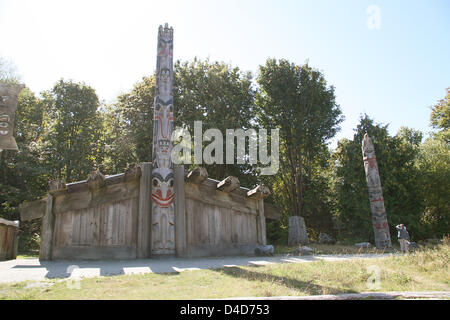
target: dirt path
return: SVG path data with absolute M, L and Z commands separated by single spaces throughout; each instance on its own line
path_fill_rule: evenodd
M 19 259 L 0 262 L 0 283 L 28 281 L 40 281 L 48 279 L 62 279 L 72 277 L 92 277 L 142 273 L 160 273 L 181 272 L 187 270 L 194 270 L 218 268 L 234 266 L 255 265 L 264 265 L 274 263 L 304 263 L 321 260 L 330 261 L 340 261 L 354 259 L 359 259 L 380 258 L 389 254 L 359 254 L 357 255 L 321 255 L 297 257 L 282 255 L 271 257 L 224 257 L 206 258 L 186 259 L 176 258 L 160 260 L 153 259 L 137 260 L 110 260 L 88 261 L 43 261 L 41 262 L 37 259 Z

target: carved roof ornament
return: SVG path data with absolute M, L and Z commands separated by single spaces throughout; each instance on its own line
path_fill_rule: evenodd
M 89 173 L 87 180 L 87 182 L 88 186 L 91 191 L 102 188 L 105 184 L 105 180 L 106 180 L 105 176 L 97 169 Z
M 266 186 L 262 184 L 260 185 L 259 185 L 253 189 L 247 192 L 247 196 L 250 198 L 259 199 L 263 199 L 267 197 L 271 194 L 269 188 Z

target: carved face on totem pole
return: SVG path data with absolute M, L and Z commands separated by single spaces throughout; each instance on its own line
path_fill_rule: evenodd
M 153 172 L 152 179 L 152 197 L 154 201 L 159 206 L 164 208 L 167 207 L 173 203 L 174 197 L 173 186 L 174 188 L 174 176 L 172 171 L 166 168 L 160 168 L 157 172 Z
M 154 126 L 155 130 L 154 135 L 158 140 L 163 139 L 170 140 L 173 129 L 173 99 L 169 98 L 166 102 L 157 96 L 155 100 L 154 119 Z
M 165 168 L 157 168 L 152 173 L 152 251 L 157 254 L 172 254 L 175 246 L 174 227 L 175 220 L 174 217 L 174 176 L 172 170 Z
M 372 156 L 375 150 L 374 151 L 374 146 L 372 141 L 370 137 L 369 137 L 367 133 L 365 133 L 362 145 L 363 155 L 366 156 Z
M 19 85 L 11 84 L 9 85 L 0 83 L 0 150 L 18 150 L 16 142 L 13 135 L 14 127 L 15 114 L 17 106 L 17 100 L 19 93 L 23 87 L 23 85 Z
M 155 159 L 154 167 L 157 168 L 170 168 L 171 166 L 171 160 L 170 158 L 172 147 L 170 140 L 166 140 L 162 139 L 158 141 L 157 140 L 158 147 L 160 152 L 156 154 Z
M 172 94 L 171 89 L 172 80 L 171 77 L 171 72 L 168 68 L 165 68 L 161 69 L 159 81 L 158 86 L 158 91 L 160 95 L 165 96 L 169 96 Z
M 173 61 L 173 41 L 174 40 L 170 39 L 170 34 L 168 34 L 164 32 L 161 32 L 162 36 L 159 41 L 158 56 L 160 59 L 159 64 L 160 62 L 160 67 L 161 69 L 165 67 L 171 69 L 171 61 Z

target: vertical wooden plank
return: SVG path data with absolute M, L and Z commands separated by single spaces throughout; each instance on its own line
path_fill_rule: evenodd
M 42 220 L 41 237 L 40 260 L 52 260 L 52 245 L 54 226 L 53 202 L 53 196 L 47 193 L 45 214 Z
M 124 223 L 124 241 L 125 245 L 130 246 L 132 242 L 132 228 L 133 218 L 134 202 L 134 198 L 129 200 L 129 204 L 130 208 L 129 209 L 129 213 L 126 217 Z
M 264 211 L 264 199 L 259 199 L 257 205 L 258 210 L 257 221 L 257 225 L 258 243 L 262 245 L 266 245 L 266 227 Z
M 251 243 L 256 243 L 258 242 L 257 237 L 257 222 L 256 217 L 254 217 L 252 216 L 250 220 L 251 224 Z
M 13 244 L 14 229 L 16 229 L 12 226 L 6 226 L 6 244 L 5 249 L 6 255 L 6 259 L 11 259 L 13 248 L 14 242 Z
M 151 187 L 151 163 L 148 162 L 140 163 L 141 173 L 139 189 L 139 206 L 137 224 L 137 258 L 146 258 L 150 256 L 151 250 L 151 203 L 151 196 L 152 192 Z
M 207 209 L 207 205 L 197 201 L 195 203 L 195 208 L 194 213 L 196 217 L 196 223 L 195 223 L 198 227 L 198 231 L 197 231 L 199 236 L 198 240 L 198 244 L 204 244 L 208 242 L 208 220 Z
M 188 250 L 190 245 L 194 244 L 193 233 L 193 223 L 192 200 L 188 198 L 186 198 L 186 234 L 187 246 L 187 250 Z
M 99 238 L 100 246 L 104 246 L 106 245 L 106 241 L 107 221 L 107 205 L 105 204 L 103 204 L 99 206 L 100 212 L 100 227 Z
M 55 235 L 54 239 L 55 239 L 54 243 L 55 247 L 58 247 L 63 246 L 65 238 L 64 225 L 64 219 L 67 212 L 63 213 L 55 214 L 55 229 L 54 233 Z
M 99 237 L 100 239 L 100 246 L 106 246 L 106 241 L 107 221 L 107 206 L 106 204 L 102 204 L 100 207 L 100 215 L 101 213 L 100 222 L 101 220 L 100 233 Z
M 133 245 L 137 248 L 138 238 L 138 228 L 139 208 L 139 198 L 135 198 L 133 203 L 134 203 L 133 211 L 133 215 L 132 234 L 133 235 L 132 240 Z
M 209 204 L 207 209 L 206 207 L 206 214 L 208 218 L 208 222 L 207 226 L 208 230 L 207 235 L 208 235 L 208 239 L 207 243 L 212 244 L 214 244 L 215 240 L 215 206 L 211 206 Z
M 251 221 L 250 223 L 251 216 L 247 214 L 244 215 L 245 219 L 245 232 L 244 232 L 246 236 L 245 242 L 248 244 L 251 242 L 251 231 L 252 233 L 251 226 Z
M 79 211 L 80 213 L 80 245 L 87 245 L 87 233 L 88 229 L 87 225 L 88 209 L 83 209 Z
M 62 232 L 61 231 L 61 215 L 59 214 L 55 214 L 54 220 L 55 218 L 54 226 L 55 224 L 55 229 L 53 235 L 53 243 L 55 247 L 61 246 L 60 245 L 60 240 Z
M 232 226 L 231 209 L 227 208 L 224 208 L 224 222 L 225 226 L 224 230 L 225 234 L 225 239 L 226 243 L 232 243 Z
M 186 227 L 187 229 L 186 220 L 186 202 L 184 186 L 185 183 L 184 178 L 184 165 L 176 165 L 174 172 L 174 185 L 175 201 L 174 206 L 175 222 L 175 241 L 176 255 L 180 257 L 185 257 L 187 254 L 187 240 Z
M 242 220 L 241 221 L 241 227 L 242 243 L 247 243 L 248 232 L 247 231 L 247 219 L 246 215 L 241 213 L 240 215 Z
M 232 210 L 231 209 L 231 214 L 233 221 L 233 243 L 239 243 L 239 235 L 241 231 L 241 227 L 240 218 L 239 214 L 236 214 L 236 212 Z
M 58 246 L 64 247 L 62 246 L 69 246 L 72 244 L 73 224 L 72 217 L 73 211 L 68 211 L 61 214 L 58 214 L 57 217 L 59 217 L 60 221 L 59 230 L 58 241 L 59 239 Z
M 120 207 L 119 220 L 119 228 L 118 226 L 119 232 L 119 236 L 118 241 L 120 245 L 125 245 L 125 238 L 126 226 L 125 226 L 128 215 L 128 213 L 130 210 L 131 203 L 130 199 L 129 199 L 122 202 Z
M 72 222 L 72 244 L 73 246 L 77 246 L 80 245 L 80 227 L 81 211 L 79 210 L 73 210 L 72 213 L 73 217 Z
M 119 228 L 120 208 L 120 204 L 119 202 L 115 202 L 113 206 L 113 213 L 112 232 L 112 245 L 118 245 L 119 232 Z
M 93 246 L 94 244 L 95 223 L 95 207 L 91 207 L 93 208 L 89 208 L 87 212 L 87 217 L 86 222 L 87 220 L 87 234 L 86 241 L 88 245 Z
M 5 225 L 0 225 L 0 260 L 2 260 L 6 259 L 6 250 L 7 232 L 7 226 Z
M 96 206 L 94 211 L 93 212 L 94 217 L 93 218 L 94 225 L 93 228 L 93 235 L 92 233 L 93 241 L 93 245 L 98 246 L 100 245 L 100 239 L 101 219 L 101 215 L 102 211 L 101 204 L 100 206 Z
M 200 203 L 198 203 L 201 214 L 202 221 L 201 226 L 202 224 L 202 236 L 203 234 L 202 240 L 202 244 L 209 244 L 210 235 L 209 232 L 209 222 L 210 218 L 209 214 L 211 206 L 209 205 L 203 205 Z
M 91 245 L 91 235 L 90 237 L 91 230 L 90 223 L 91 223 L 90 219 L 91 213 L 92 208 L 87 208 L 83 210 L 84 222 L 83 245 Z
M 109 246 L 113 245 L 113 233 L 114 213 L 114 205 L 115 204 L 111 203 L 107 205 L 107 217 L 106 236 L 106 245 Z
M 192 206 L 193 212 L 192 210 L 193 218 L 193 228 L 192 233 L 193 231 L 194 242 L 196 245 L 201 244 L 202 234 L 201 235 L 202 230 L 201 225 L 201 219 L 202 213 L 200 209 L 199 211 L 199 205 L 197 201 L 193 200 L 193 208 Z
M 13 250 L 12 254 L 11 259 L 16 259 L 18 251 L 18 228 L 15 228 L 14 233 L 14 237 Z
M 213 224 L 214 232 L 214 239 L 213 243 L 217 245 L 218 244 L 221 242 L 221 235 L 222 231 L 221 220 L 221 213 L 219 207 L 215 206 L 214 207 L 214 213 L 213 211 L 214 217 L 214 226 Z

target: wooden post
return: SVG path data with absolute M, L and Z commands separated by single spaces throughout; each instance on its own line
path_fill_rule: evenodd
M 247 192 L 247 196 L 252 199 L 255 199 L 257 202 L 258 213 L 257 218 L 257 233 L 258 243 L 262 245 L 266 245 L 266 227 L 264 209 L 264 199 L 270 195 L 270 189 L 263 185 L 258 185 L 257 187 Z
M 180 165 L 175 167 L 175 182 L 174 186 L 175 198 L 175 207 L 174 205 L 175 213 L 175 237 L 176 255 L 179 257 L 187 257 L 187 245 L 186 222 L 185 200 L 184 179 L 184 165 Z
M 15 228 L 14 233 L 14 240 L 13 244 L 12 255 L 11 259 L 13 259 L 13 260 L 17 258 L 18 248 L 19 237 L 18 234 L 18 228 Z
M 264 211 L 264 199 L 262 198 L 258 200 L 258 206 L 257 225 L 258 239 L 258 243 L 262 245 L 266 245 L 266 225 Z
M 151 185 L 151 179 L 152 167 L 150 162 L 145 162 L 140 164 L 141 172 L 140 182 L 139 197 L 138 227 L 137 242 L 137 258 L 147 258 L 150 256 L 151 248 L 151 202 L 151 196 L 152 192 Z
M 46 203 L 45 214 L 42 220 L 41 237 L 40 256 L 40 260 L 51 260 L 52 258 L 53 231 L 54 225 L 53 202 L 53 197 L 51 194 L 47 194 Z

